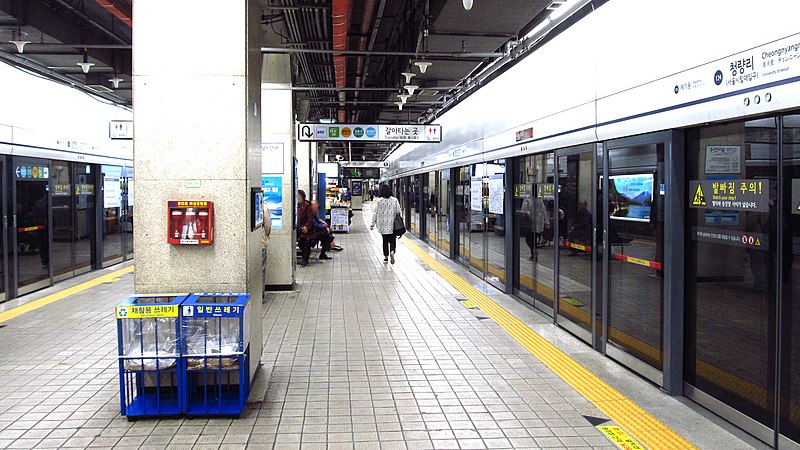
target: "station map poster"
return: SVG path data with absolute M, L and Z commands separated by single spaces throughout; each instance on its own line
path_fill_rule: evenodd
M 283 200 L 282 195 L 282 176 L 276 176 L 262 175 L 262 187 L 264 198 L 264 202 L 269 210 L 271 219 L 270 221 L 272 229 L 282 229 L 282 204 Z
M 504 174 L 494 174 L 489 179 L 489 212 L 496 214 L 504 214 Z
M 470 200 L 471 210 L 483 212 L 483 178 L 479 176 L 477 177 L 471 177 L 470 190 Z

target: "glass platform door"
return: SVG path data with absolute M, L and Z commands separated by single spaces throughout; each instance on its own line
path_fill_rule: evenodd
M 503 289 L 506 277 L 505 260 L 505 234 L 506 230 L 504 208 L 505 188 L 505 163 L 503 159 L 489 163 L 480 163 L 472 166 L 472 175 L 470 179 L 469 232 L 469 267 L 472 272 L 499 289 Z
M 556 322 L 563 327 L 591 345 L 599 348 L 598 338 L 602 329 L 599 320 L 598 282 L 602 255 L 596 245 L 597 217 L 603 212 L 598 210 L 597 194 L 598 190 L 597 185 L 601 178 L 598 172 L 597 147 L 593 144 L 573 149 L 566 149 L 556 153 L 556 170 L 559 186 L 556 205 L 559 216 L 564 217 L 558 223 L 557 231 L 560 242 L 556 258 L 557 274 L 556 291 Z
M 7 241 L 8 237 L 8 215 L 6 205 L 6 192 L 7 187 L 5 183 L 6 179 L 5 173 L 6 167 L 6 161 L 5 157 L 0 156 L 0 213 L 3 217 L 2 228 L 2 233 L 0 236 L 0 303 L 8 299 L 8 276 L 9 272 L 8 261 Z
M 23 158 L 14 158 L 12 164 L 12 173 L 14 178 L 12 198 L 15 203 L 12 222 L 13 226 L 12 238 L 14 263 L 14 287 L 18 296 L 49 286 L 51 282 L 51 255 L 50 242 L 51 227 L 49 185 L 49 175 L 50 167 L 47 161 Z
M 597 224 L 603 231 L 596 238 L 602 242 L 604 272 L 601 285 L 605 288 L 600 316 L 604 318 L 603 343 L 604 352 L 659 385 L 663 383 L 664 356 L 663 345 L 665 298 L 664 293 L 665 222 L 665 201 L 667 197 L 664 169 L 666 143 L 659 136 L 643 137 L 610 142 L 605 145 L 607 162 L 606 178 L 598 179 L 599 196 L 598 211 L 602 211 L 602 222 Z

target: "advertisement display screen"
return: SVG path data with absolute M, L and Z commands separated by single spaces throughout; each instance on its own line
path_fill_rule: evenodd
M 272 229 L 282 229 L 282 208 L 283 204 L 282 189 L 282 176 L 268 176 L 264 175 L 262 178 L 263 201 L 270 212 L 270 224 Z
M 647 222 L 651 221 L 651 209 L 653 198 L 654 177 L 652 173 L 646 174 L 614 175 L 609 177 L 609 193 L 608 198 L 610 215 L 611 219 L 628 221 Z

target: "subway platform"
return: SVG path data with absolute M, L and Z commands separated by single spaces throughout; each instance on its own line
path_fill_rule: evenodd
M 767 447 L 686 399 L 671 397 L 552 325 L 551 320 L 479 281 L 464 268 L 441 257 L 411 236 L 400 239 L 396 265 L 383 264 L 379 236 L 364 225 L 370 207 L 354 218 L 351 232 L 336 239 L 346 249 L 329 261 L 314 260 L 308 268 L 298 268 L 298 290 L 267 295 L 264 307 L 264 352 L 245 414 L 238 418 L 128 420 L 120 415 L 114 306 L 133 291 L 132 265 L 91 273 L 0 308 L 0 448 L 391 449 L 556 448 L 741 449 Z

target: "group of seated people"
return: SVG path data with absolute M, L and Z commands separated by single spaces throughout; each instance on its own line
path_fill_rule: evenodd
M 344 249 L 335 244 L 335 238 L 327 222 L 319 217 L 319 205 L 316 201 L 308 202 L 306 199 L 306 194 L 303 190 L 299 190 L 297 194 L 298 210 L 298 243 L 300 250 L 301 258 L 300 265 L 304 267 L 308 265 L 312 248 L 319 244 L 321 245 L 320 260 L 328 260 L 332 259 L 327 253 L 331 251 L 341 251 Z

